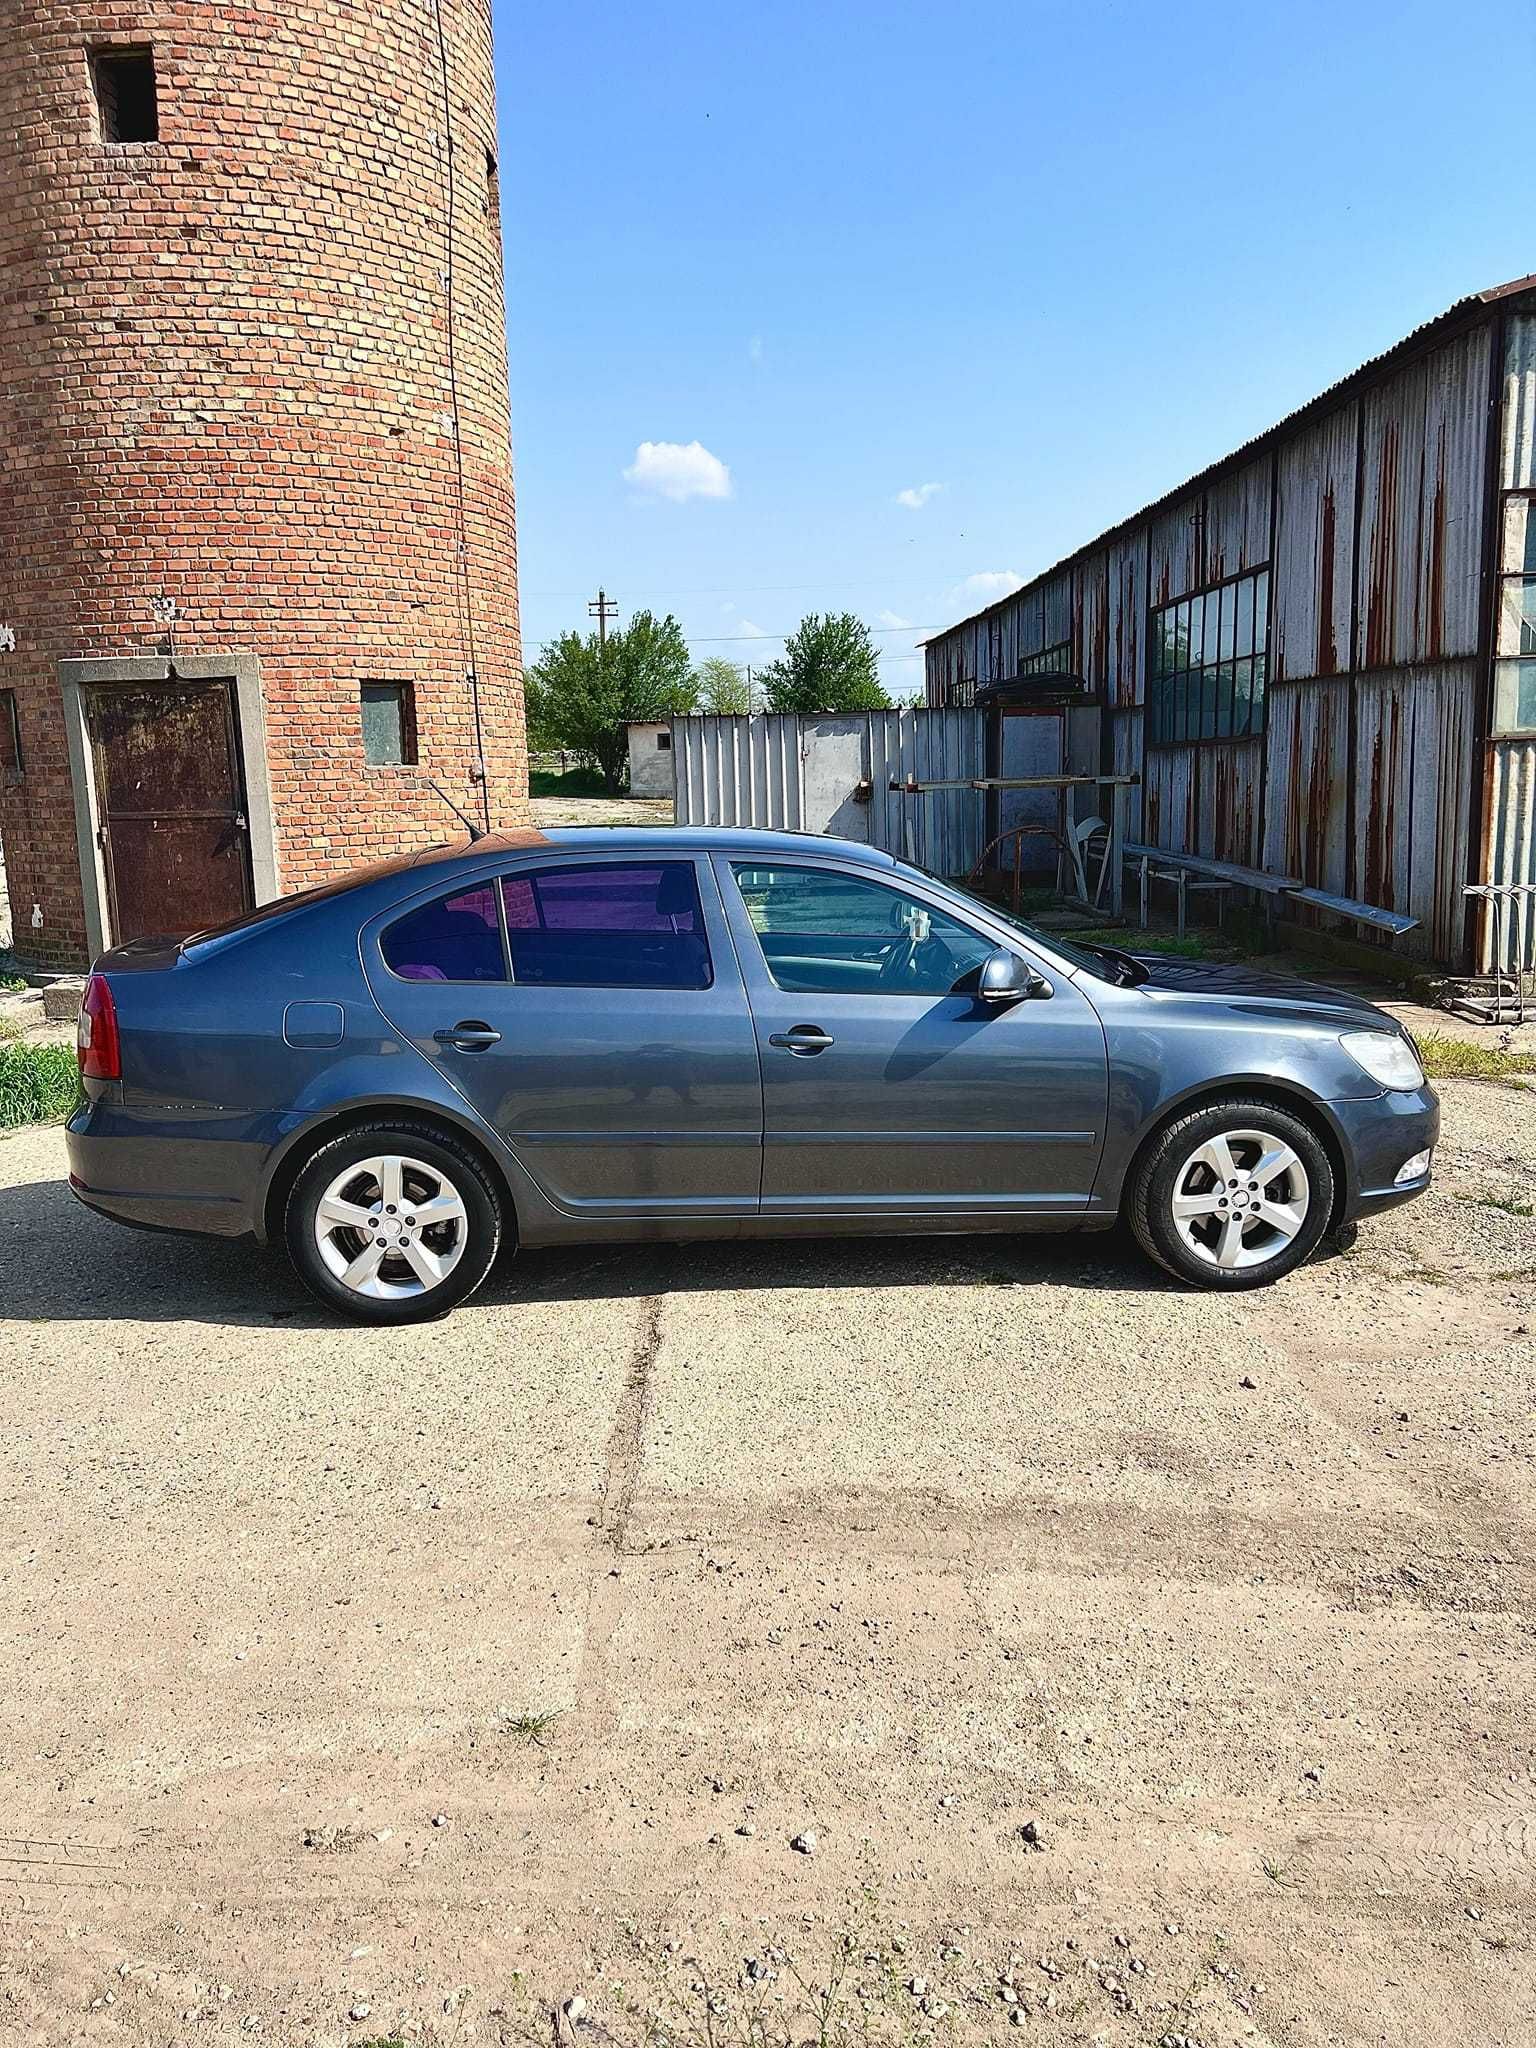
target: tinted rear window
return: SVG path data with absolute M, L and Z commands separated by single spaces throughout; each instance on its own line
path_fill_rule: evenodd
M 405 980 L 457 982 L 498 982 L 507 979 L 493 882 L 448 896 L 416 909 L 386 928 L 379 943 L 386 963 L 396 975 Z
M 522 984 L 697 989 L 710 987 L 713 973 L 692 862 L 651 862 L 642 864 L 582 865 L 505 876 L 502 886 L 514 979 Z

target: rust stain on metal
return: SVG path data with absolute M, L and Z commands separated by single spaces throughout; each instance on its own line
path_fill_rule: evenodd
M 1426 658 L 1434 659 L 1444 652 L 1446 507 L 1445 498 L 1445 432 L 1442 424 L 1438 442 L 1438 457 L 1435 487 L 1429 510 L 1427 581 L 1418 636 Z
M 1392 620 L 1396 602 L 1399 433 L 1396 419 L 1386 420 L 1383 430 L 1377 485 L 1376 516 L 1371 538 L 1367 596 L 1365 667 L 1374 668 L 1390 665 L 1393 643 Z
M 1334 624 L 1336 521 L 1336 503 L 1332 481 L 1325 486 L 1321 504 L 1318 569 L 1318 615 L 1316 673 L 1320 676 L 1332 676 L 1338 672 L 1338 656 Z

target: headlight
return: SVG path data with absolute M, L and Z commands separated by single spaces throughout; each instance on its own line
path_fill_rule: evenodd
M 1425 1076 L 1416 1052 L 1410 1040 L 1398 1034 L 1381 1030 L 1366 1030 L 1341 1035 L 1340 1043 L 1355 1063 L 1384 1088 L 1394 1090 L 1417 1090 L 1425 1085 Z

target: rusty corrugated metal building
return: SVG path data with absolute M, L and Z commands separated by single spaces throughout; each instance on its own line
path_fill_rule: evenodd
M 1536 275 L 1466 298 L 1248 444 L 1067 557 L 1031 583 L 926 643 L 928 703 L 967 704 L 979 685 L 1051 667 L 1075 671 L 1103 701 L 1103 771 L 1137 772 L 1132 837 L 1300 877 L 1306 884 L 1421 918 L 1402 948 L 1454 966 L 1482 967 L 1485 933 L 1461 894 L 1467 882 L 1536 880 Z

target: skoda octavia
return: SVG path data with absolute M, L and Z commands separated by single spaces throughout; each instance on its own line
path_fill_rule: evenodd
M 88 984 L 79 1028 L 83 1099 L 67 1128 L 73 1190 L 93 1210 L 144 1227 L 283 1241 L 308 1286 L 330 1307 L 374 1324 L 425 1320 L 479 1287 L 504 1245 L 804 1235 L 1106 1229 L 1123 1216 L 1149 1257 L 1184 1282 L 1231 1292 L 1279 1279 L 1343 1226 L 1423 1192 L 1440 1117 L 1410 1038 L 1367 1001 L 1308 983 L 1076 943 L 1025 925 L 880 851 L 825 838 L 719 829 L 507 833 L 380 864 L 185 941 L 135 941 L 103 956 Z

